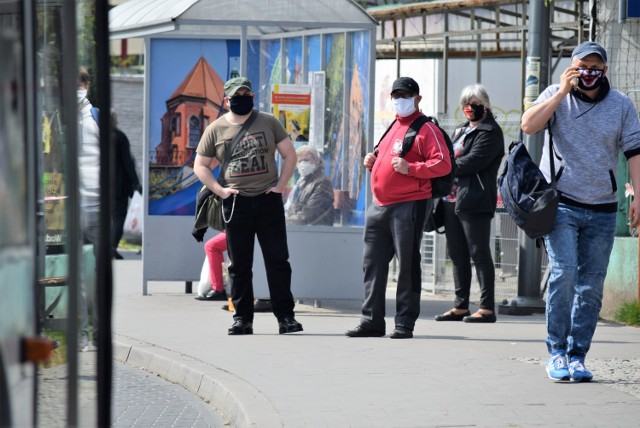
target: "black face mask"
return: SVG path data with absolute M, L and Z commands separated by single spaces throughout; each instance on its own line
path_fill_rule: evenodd
M 480 104 L 469 104 L 469 106 L 473 112 L 473 116 L 468 119 L 472 122 L 475 122 L 483 118 L 483 117 L 485 113 L 485 109 L 484 105 Z
M 234 113 L 240 115 L 245 115 L 251 112 L 253 108 L 254 104 L 253 100 L 253 96 L 249 95 L 244 96 L 237 96 L 229 98 L 230 106 L 230 110 Z

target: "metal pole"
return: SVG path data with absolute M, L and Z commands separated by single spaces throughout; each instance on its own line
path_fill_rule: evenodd
M 97 104 L 99 109 L 104 113 L 99 116 L 100 142 L 100 185 L 101 189 L 100 210 L 99 243 L 96 262 L 96 309 L 99 316 L 92 321 L 99 324 L 97 343 L 97 394 L 98 398 L 97 423 L 99 427 L 111 427 L 112 379 L 112 365 L 113 361 L 112 342 L 112 280 L 113 276 L 111 258 L 111 214 L 113 210 L 112 192 L 106 191 L 113 188 L 115 149 L 110 112 L 111 106 L 111 99 L 109 67 L 110 59 L 109 45 L 108 2 L 96 0 L 95 5 L 95 40 Z
M 66 178 L 65 184 L 69 197 L 65 204 L 66 210 L 65 228 L 67 232 L 66 239 L 68 254 L 68 301 L 69 313 L 66 332 L 68 373 L 67 406 L 67 426 L 78 426 L 78 338 L 79 324 L 77 315 L 79 312 L 81 235 L 79 227 L 80 221 L 79 190 L 78 155 L 78 132 L 77 83 L 78 79 L 77 46 L 76 7 L 75 2 L 70 0 L 63 0 L 61 10 L 62 33 L 61 50 L 65 58 L 62 62 L 62 116 L 64 139 L 66 146 L 65 156 Z
M 527 69 L 526 73 L 524 106 L 525 110 L 548 84 L 550 32 L 550 19 L 551 13 L 550 6 L 545 4 L 545 0 L 532 0 L 530 4 L 529 17 L 529 26 L 528 51 L 526 63 Z M 541 271 L 542 249 L 537 246 L 535 241 L 527 237 L 520 229 L 518 235 L 519 251 L 518 274 L 518 297 L 506 306 L 501 306 L 499 312 L 515 315 L 522 314 L 530 314 L 536 312 L 544 312 L 545 304 L 540 295 L 541 285 Z M 539 162 L 543 143 L 543 132 L 530 136 L 525 136 L 525 143 L 534 161 Z

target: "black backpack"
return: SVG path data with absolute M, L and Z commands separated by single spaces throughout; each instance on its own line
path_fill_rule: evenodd
M 399 157 L 404 158 L 411 148 L 417 134 L 423 125 L 429 121 L 436 125 L 442 134 L 448 148 L 451 166 L 451 171 L 446 175 L 439 177 L 431 178 L 432 194 L 432 198 L 438 198 L 443 197 L 449 194 L 454 180 L 456 165 L 454 159 L 453 145 L 449 136 L 439 125 L 437 119 L 425 115 L 421 115 L 412 122 L 404 138 L 401 152 Z M 374 149 L 374 152 L 396 121 L 395 119 L 389 126 Z

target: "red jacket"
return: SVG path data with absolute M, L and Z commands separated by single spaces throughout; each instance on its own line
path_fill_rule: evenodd
M 418 111 L 413 114 L 404 118 L 397 116 L 397 120 L 378 146 L 377 156 L 371 172 L 371 186 L 373 194 L 378 205 L 383 206 L 397 203 L 432 198 L 430 178 L 442 176 L 450 172 L 451 166 L 448 149 L 443 136 L 438 128 L 433 123 L 429 122 L 422 126 L 415 139 L 413 146 L 404 158 L 410 166 L 408 175 L 399 173 L 394 170 L 391 163 L 392 159 L 398 156 L 401 150 L 404 137 L 411 123 L 423 113 Z

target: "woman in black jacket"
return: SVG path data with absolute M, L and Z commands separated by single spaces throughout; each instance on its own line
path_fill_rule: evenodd
M 440 202 L 443 203 L 448 253 L 453 263 L 453 274 L 455 286 L 455 295 L 454 308 L 443 314 L 435 317 L 435 321 L 461 321 L 475 323 L 492 323 L 496 321 L 495 308 L 495 273 L 490 242 L 491 221 L 495 213 L 497 196 L 497 179 L 498 171 L 504 152 L 504 143 L 502 130 L 494 119 L 487 91 L 482 85 L 476 84 L 464 88 L 461 94 L 460 103 L 467 122 L 455 130 L 452 138 L 457 168 L 455 181 L 450 194 Z M 474 264 L 481 291 L 480 308 L 472 315 L 469 310 L 469 300 L 471 284 L 471 259 Z

